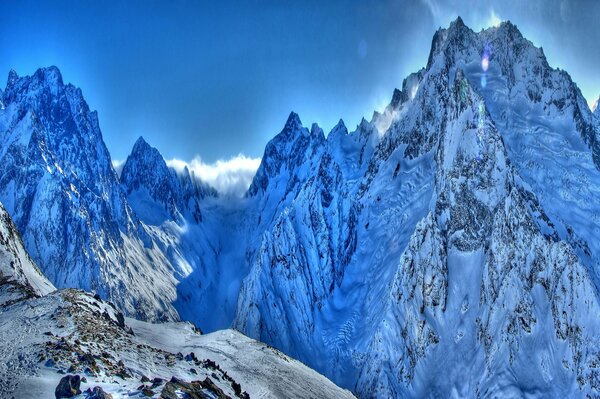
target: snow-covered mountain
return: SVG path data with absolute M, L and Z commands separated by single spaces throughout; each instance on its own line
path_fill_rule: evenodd
M 44 273 L 56 287 L 75 287 L 96 292 L 104 298 L 109 298 L 128 313 L 137 317 L 155 319 L 178 319 L 172 303 L 176 296 L 174 279 L 170 263 L 152 241 L 143 225 L 132 211 L 120 186 L 107 149 L 103 142 L 96 112 L 90 111 L 80 89 L 64 83 L 58 68 L 52 67 L 37 70 L 33 76 L 19 78 L 14 71 L 10 72 L 6 88 L 2 94 L 2 108 L 0 112 L 0 161 L 3 167 L 0 173 L 0 199 L 13 219 L 28 251 Z
M 10 75 L 0 111 L 0 160 L 9 165 L 0 176 L 0 194 L 34 258 L 55 285 L 97 290 L 132 316 L 183 318 L 210 332 L 231 326 L 300 360 L 362 397 L 592 397 L 600 395 L 600 208 L 600 113 L 592 111 L 567 72 L 549 67 L 542 49 L 534 46 L 509 22 L 475 33 L 459 19 L 435 33 L 426 67 L 408 76 L 387 107 L 350 133 L 342 120 L 326 136 L 319 126 L 304 127 L 297 114 L 291 113 L 282 131 L 269 142 L 245 199 L 221 199 L 186 170 L 179 175 L 169 168 L 158 151 L 139 139 L 117 180 L 96 122 L 75 88 L 63 84 L 55 68 L 41 70 L 26 79 Z M 137 298 L 142 298 L 143 311 L 137 311 Z
M 293 398 L 354 398 L 350 392 L 339 388 L 330 381 L 301 363 L 266 345 L 252 340 L 233 330 L 224 330 L 204 336 L 190 323 L 173 323 L 153 324 L 123 317 L 113 304 L 79 290 L 55 290 L 29 257 L 9 216 L 0 204 L 0 358 L 0 397 L 33 398 L 70 397 L 74 395 L 58 395 L 64 383 L 90 398 L 110 396 L 94 396 L 92 392 L 107 394 L 116 397 L 180 397 L 187 393 L 191 397 L 214 398 L 286 397 Z
M 600 388 L 598 339 L 600 324 L 598 285 L 600 250 L 597 239 L 600 225 L 597 212 L 600 189 L 598 131 L 583 96 L 566 72 L 550 68 L 543 55 L 510 22 L 475 34 L 459 19 L 435 34 L 427 67 L 408 77 L 383 114 L 375 114 L 370 124 L 382 137 L 373 136 L 365 173 L 351 173 L 362 147 L 337 144 L 339 137 L 348 137 L 339 125 L 307 164 L 318 165 L 287 198 L 294 198 L 274 215 L 275 222 L 262 233 L 262 242 L 241 291 L 235 327 L 300 359 L 344 386 L 351 387 L 362 397 L 512 396 L 529 395 L 551 397 L 598 395 Z M 270 168 L 269 186 L 283 186 L 294 173 L 285 168 Z M 292 152 L 279 158 L 294 158 Z
M 179 174 L 173 169 L 168 167 L 164 159 L 157 149 L 150 146 L 141 136 L 136 142 L 130 155 L 127 159 L 123 167 L 120 178 L 121 182 L 124 187 L 131 205 L 141 219 L 150 224 L 160 224 L 161 220 L 171 219 L 175 220 L 181 217 L 188 217 L 197 223 L 202 220 L 202 213 L 200 209 L 200 201 L 207 196 L 217 196 L 216 191 L 196 178 L 193 173 L 190 173 L 187 167 Z

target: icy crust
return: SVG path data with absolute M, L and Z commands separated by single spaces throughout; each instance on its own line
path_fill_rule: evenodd
M 25 249 L 16 228 L 2 204 L 0 204 L 0 308 L 27 298 L 45 295 L 55 289 L 49 281 L 44 276 L 31 259 Z
M 27 300 L 3 309 L 0 313 L 0 355 L 4 361 L 0 365 L 0 396 L 26 398 L 54 397 L 54 389 L 65 372 L 86 376 L 81 390 L 99 386 L 116 398 L 127 397 L 159 397 L 168 382 L 174 377 L 185 382 L 196 381 L 211 382 L 203 392 L 206 397 L 217 397 L 218 393 L 233 398 L 261 397 L 270 398 L 353 398 L 352 394 L 337 387 L 327 379 L 278 351 L 229 329 L 204 336 L 189 323 L 152 324 L 125 318 L 110 304 L 77 290 L 61 290 L 40 298 Z
M 178 316 L 171 303 L 176 298 L 175 281 L 169 260 L 153 244 L 145 228 L 139 221 L 130 207 L 112 166 L 110 156 L 103 142 L 96 113 L 89 110 L 80 90 L 69 84 L 64 84 L 57 67 L 42 68 L 30 77 L 20 77 L 12 70 L 2 97 L 4 107 L 0 112 L 0 161 L 4 166 L 0 174 L 0 199 L 17 226 L 27 250 L 48 279 L 57 287 L 75 287 L 96 292 L 104 298 L 109 298 L 130 315 L 141 318 L 177 320 Z

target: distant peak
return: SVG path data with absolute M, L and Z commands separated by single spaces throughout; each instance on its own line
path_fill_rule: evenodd
M 141 148 L 145 147 L 149 147 L 149 145 L 145 139 L 144 140 L 143 136 L 139 136 L 134 145 L 134 149 L 138 147 Z
M 463 27 L 467 26 L 463 23 L 465 22 L 463 20 L 459 15 L 455 20 L 451 22 L 450 27 L 456 26 L 457 27 Z
M 153 147 L 141 136 L 136 140 L 132 150 L 131 155 L 137 154 L 139 156 L 143 154 L 147 154 L 150 153 L 154 155 L 157 155 L 162 157 L 157 149 Z
M 591 109 L 594 114 L 600 116 L 600 95 L 597 100 L 593 103 Z
M 342 129 L 347 130 L 346 126 L 343 120 L 343 119 L 340 118 L 338 122 L 333 129 L 333 130 L 337 130 Z
M 311 127 L 311 132 L 310 130 L 311 135 L 315 135 L 321 133 L 322 131 L 322 129 L 320 127 L 317 123 L 313 123 Z
M 9 81 L 14 80 L 19 78 L 18 74 L 17 73 L 14 69 L 10 69 L 8 76 L 8 79 Z
M 288 118 L 285 125 L 285 129 L 288 130 L 294 130 L 297 128 L 302 127 L 302 123 L 298 114 L 293 111 L 292 111 L 288 117 Z
M 391 108 L 397 108 L 398 106 L 401 102 L 403 97 L 403 95 L 402 91 L 396 88 L 395 87 L 390 105 L 393 107 Z
M 19 77 L 17 73 L 14 69 L 11 69 L 9 72 L 8 76 L 7 83 L 6 87 L 7 89 L 15 85 Z
M 59 86 L 63 86 L 63 80 L 62 75 L 58 67 L 54 66 L 48 66 L 50 67 L 41 68 L 36 71 L 34 75 L 39 79 L 49 84 Z

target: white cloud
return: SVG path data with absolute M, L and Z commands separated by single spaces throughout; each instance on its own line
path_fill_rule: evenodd
M 112 159 L 112 165 L 116 172 L 120 178 L 121 172 L 125 163 L 125 161 L 123 160 Z
M 600 96 L 598 99 L 594 100 L 588 100 L 588 104 L 592 112 L 595 112 L 598 107 L 599 105 L 600 107 Z
M 199 178 L 213 187 L 221 194 L 227 196 L 242 197 L 245 193 L 250 185 L 255 174 L 261 162 L 261 158 L 251 158 L 240 154 L 228 160 L 218 160 L 213 163 L 205 163 L 198 155 L 190 162 L 183 161 L 175 158 L 166 161 L 168 166 L 173 167 L 176 171 L 180 172 L 186 167 Z
M 502 19 L 497 15 L 493 9 L 492 9 L 488 20 L 486 24 L 488 28 L 489 27 L 499 27 L 502 22 Z

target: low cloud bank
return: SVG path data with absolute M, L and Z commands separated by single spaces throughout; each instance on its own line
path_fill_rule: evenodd
M 166 161 L 168 166 L 180 172 L 187 166 L 190 172 L 194 172 L 195 176 L 215 188 L 221 195 L 238 197 L 242 197 L 245 193 L 250 185 L 255 174 L 261 162 L 261 158 L 251 158 L 240 154 L 228 160 L 218 160 L 213 163 L 206 163 L 198 156 L 194 158 L 190 163 L 176 158 Z

